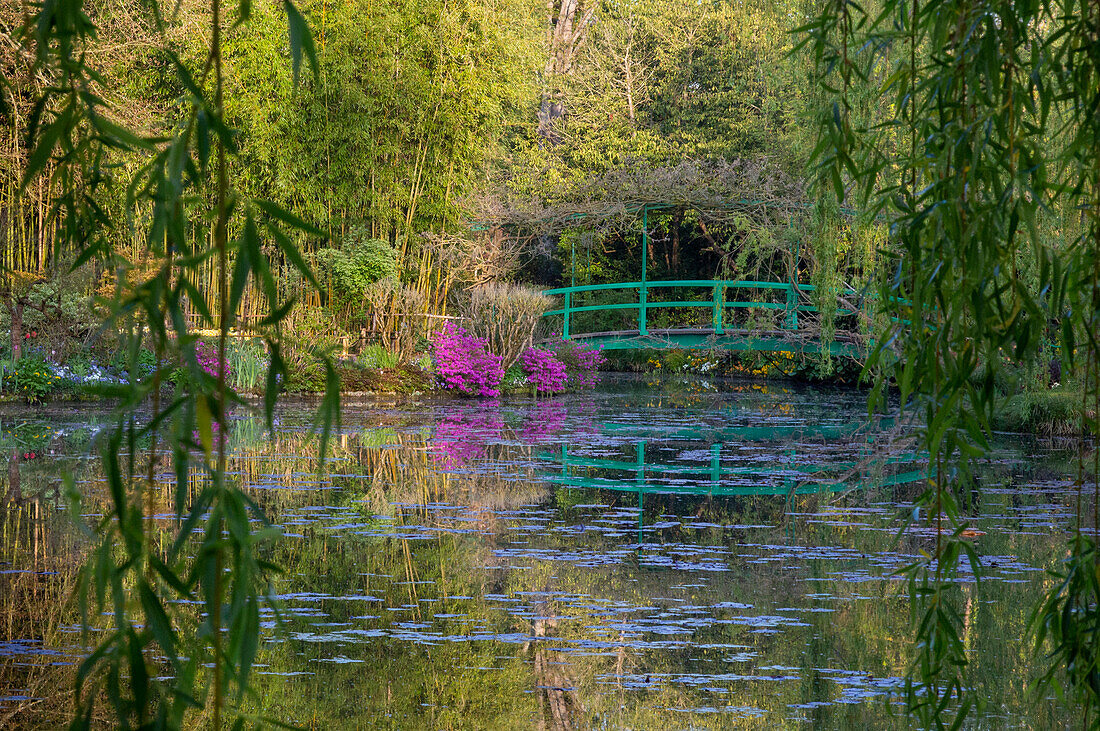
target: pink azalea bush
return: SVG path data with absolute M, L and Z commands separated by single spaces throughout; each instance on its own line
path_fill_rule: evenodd
M 528 379 L 536 388 L 538 393 L 554 393 L 564 391 L 567 387 L 576 388 L 593 388 L 598 380 L 598 369 L 606 363 L 606 358 L 599 349 L 564 340 L 553 349 L 529 347 L 521 356 L 523 367 Z
M 607 360 L 601 350 L 583 345 L 571 344 L 572 351 L 576 360 L 576 365 L 571 375 L 572 386 L 576 387 L 591 388 L 595 386 L 599 378 L 598 373 L 600 367 L 606 364 Z
M 206 373 L 213 378 L 218 379 L 222 370 L 225 369 L 225 377 L 228 382 L 232 373 L 227 362 L 219 360 L 217 347 L 203 342 L 198 342 L 195 347 L 196 357 L 201 368 Z
M 463 328 L 448 322 L 432 338 L 438 375 L 444 387 L 473 396 L 495 397 L 500 395 L 500 385 L 504 376 L 503 358 L 489 353 L 486 340 L 471 335 Z
M 529 382 L 534 385 L 537 393 L 556 393 L 564 390 L 568 379 L 567 370 L 565 364 L 558 360 L 553 352 L 542 348 L 532 347 L 526 349 L 520 357 Z

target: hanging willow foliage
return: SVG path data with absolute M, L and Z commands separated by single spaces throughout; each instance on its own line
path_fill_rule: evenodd
M 199 312 L 199 327 L 217 328 L 217 362 L 226 363 L 227 339 L 245 292 L 252 286 L 263 294 L 267 312 L 254 326 L 272 353 L 264 404 L 269 426 L 281 380 L 288 374 L 280 356 L 279 325 L 295 302 L 279 297 L 265 243 L 317 285 L 286 230 L 319 237 L 323 234 L 272 203 L 235 194 L 227 163 L 238 147 L 235 133 L 224 124 L 222 49 L 226 10 L 221 0 L 210 0 L 208 55 L 200 76 L 193 76 L 165 42 L 162 49 L 183 92 L 177 115 L 163 121 L 168 133 L 150 138 L 120 125 L 99 91 L 102 79 L 87 59 L 96 28 L 82 0 L 36 4 L 17 35 L 23 48 L 33 55 L 36 75 L 49 81 L 38 91 L 27 131 L 33 144 L 22 171 L 23 190 L 35 187 L 48 169 L 54 195 L 50 209 L 59 242 L 78 251 L 77 266 L 114 259 L 119 241 L 138 242 L 150 272 L 126 289 L 120 287 L 105 324 L 119 326 L 131 357 L 128 373 L 137 374 L 140 348 L 151 347 L 159 364 L 148 377 L 134 379 L 118 393 L 122 403 L 102 456 L 111 508 L 88 529 L 94 544 L 80 581 L 79 598 L 86 641 L 97 640 L 77 671 L 73 728 L 91 727 L 97 700 L 104 697 L 119 728 L 181 728 L 192 711 L 207 707 L 215 729 L 238 715 L 259 641 L 261 605 L 274 567 L 259 557 L 257 546 L 275 534 L 258 507 L 225 474 L 229 407 L 240 401 L 227 382 L 225 368 L 203 368 L 186 312 L 189 306 Z M 295 77 L 303 60 L 317 71 L 310 32 L 291 0 L 283 0 Z M 327 392 L 319 414 L 321 454 L 339 417 L 338 378 L 326 357 Z M 168 521 L 153 517 L 160 459 L 171 465 L 173 514 Z M 165 372 L 182 358 L 189 382 L 164 399 Z M 245 0 L 236 6 L 238 32 L 246 32 L 251 4 Z M 126 200 L 120 216 L 100 202 L 118 198 Z M 78 520 L 80 496 L 69 479 L 69 490 Z M 217 277 L 210 288 L 200 278 L 211 265 Z M 137 168 L 132 178 L 123 177 L 123 160 Z M 164 32 L 157 5 L 151 5 L 158 27 Z M 209 239 L 193 232 L 209 227 Z M 152 410 L 139 421 L 137 409 Z
M 872 365 L 899 388 L 903 407 L 920 417 L 922 444 L 929 454 L 930 480 L 918 501 L 936 530 L 935 551 L 907 568 L 915 629 L 915 654 L 906 686 L 907 708 L 927 727 L 959 727 L 972 710 L 957 567 L 965 559 L 980 578 L 980 558 L 961 532 L 967 527 L 962 502 L 975 485 L 974 462 L 986 453 L 998 371 L 1008 362 L 1032 363 L 1043 354 L 1053 326 L 1061 332 L 1062 356 L 1084 374 L 1086 427 L 1095 436 L 1100 379 L 1100 274 L 1100 6 L 1080 0 L 884 0 L 864 7 L 848 0 L 827 0 L 814 20 L 799 30 L 815 62 L 818 86 L 824 95 L 814 159 L 818 186 L 890 221 L 890 241 L 880 254 L 879 302 L 887 319 L 877 333 Z M 1036 652 L 1051 653 L 1054 663 L 1042 681 L 1064 683 L 1080 706 L 1086 726 L 1100 725 L 1100 619 L 1095 538 L 1082 529 L 1086 504 L 1082 499 L 1062 578 L 1035 611 Z M 1081 235 L 1054 240 L 1039 229 L 1041 209 L 1077 213 L 1086 224 Z M 882 103 L 871 119 L 857 113 L 852 100 L 858 90 L 878 90 Z M 1080 485 L 1098 478 L 1081 467 Z

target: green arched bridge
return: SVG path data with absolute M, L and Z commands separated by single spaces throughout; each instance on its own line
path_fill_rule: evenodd
M 557 298 L 562 305 L 545 313 L 546 317 L 561 317 L 561 338 L 578 341 L 607 349 L 647 349 L 651 348 L 716 349 L 742 351 L 819 353 L 826 349 L 834 355 L 862 358 L 866 353 L 866 340 L 857 329 L 841 329 L 841 319 L 862 314 L 838 303 L 836 314 L 838 326 L 829 342 L 822 343 L 818 326 L 805 316 L 819 311 L 808 299 L 816 290 L 814 285 L 782 282 L 727 280 L 672 280 L 583 285 L 546 290 L 545 294 Z M 676 326 L 651 327 L 653 311 L 660 311 L 665 322 L 675 319 L 667 316 L 667 310 L 693 310 L 679 319 L 687 322 Z M 860 293 L 846 289 L 839 295 L 859 300 Z

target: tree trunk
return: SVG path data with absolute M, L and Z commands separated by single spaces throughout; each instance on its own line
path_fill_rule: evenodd
M 6 309 L 8 309 L 10 322 L 10 335 L 11 355 L 12 361 L 21 359 L 21 353 L 23 334 L 23 322 L 24 304 L 17 299 L 10 298 L 5 300 Z
M 623 61 L 624 86 L 626 97 L 629 120 L 632 126 L 636 120 L 636 116 L 634 92 L 634 78 L 631 55 L 632 45 L 634 34 L 633 16 L 631 15 L 628 20 L 629 33 Z
M 583 41 L 586 29 L 596 8 L 596 3 L 585 0 L 547 0 L 548 27 L 547 32 L 548 54 L 545 69 L 545 85 L 537 114 L 538 134 L 553 145 L 560 141 L 560 136 L 554 128 L 556 120 L 566 115 L 566 105 L 560 85 L 560 78 L 571 73 L 574 54 Z

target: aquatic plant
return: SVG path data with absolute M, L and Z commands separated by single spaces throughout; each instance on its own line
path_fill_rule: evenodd
M 566 367 L 556 356 L 554 352 L 544 348 L 532 347 L 523 351 L 521 358 L 528 382 L 533 385 L 537 393 L 557 393 L 564 390 L 569 379 Z
M 500 385 L 504 376 L 503 359 L 489 352 L 486 340 L 470 335 L 463 327 L 447 322 L 431 339 L 435 355 L 436 370 L 441 383 L 445 388 L 473 396 L 495 397 L 500 395 Z

